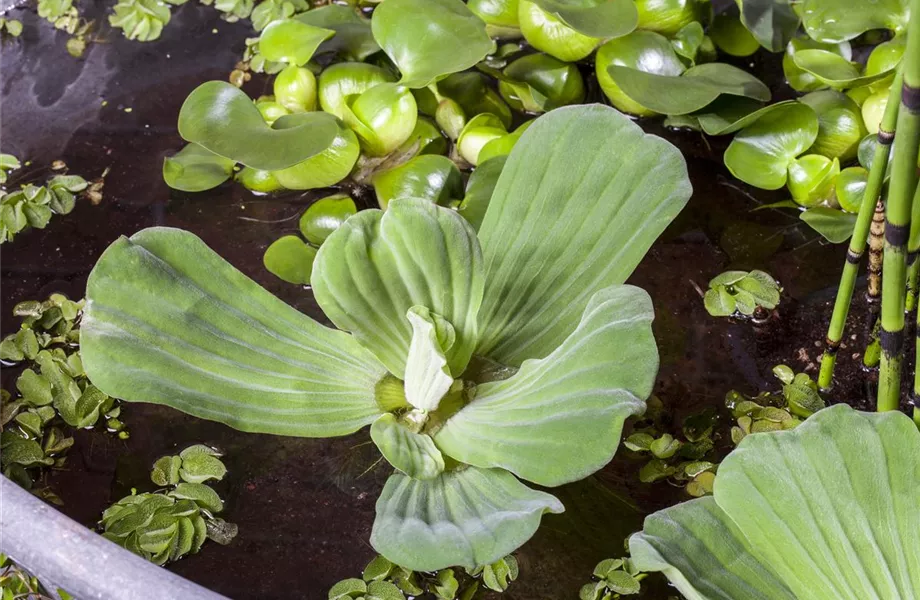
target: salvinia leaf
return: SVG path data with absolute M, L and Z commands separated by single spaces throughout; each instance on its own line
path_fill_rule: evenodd
M 216 187 L 231 177 L 235 161 L 219 156 L 197 144 L 190 143 L 176 154 L 170 157 L 165 157 L 163 165 L 163 178 L 169 187 L 179 190 L 191 192 L 203 191 Z
M 493 48 L 493 43 L 486 31 L 485 23 L 471 12 L 461 0 L 388 0 L 376 7 L 371 24 L 374 38 L 399 69 L 402 75 L 401 83 L 412 88 L 423 88 L 443 76 L 468 69 L 484 58 Z
M 587 36 L 608 39 L 620 37 L 632 32 L 637 26 L 639 18 L 635 3 L 630 0 L 535 0 L 533 2 L 545 11 L 557 17 L 573 29 Z
M 797 102 L 780 106 L 763 113 L 757 121 L 741 130 L 732 141 L 724 155 L 724 163 L 735 177 L 753 186 L 771 190 L 781 188 L 786 182 L 788 165 L 799 155 L 811 146 L 817 137 L 819 126 L 816 112 L 806 104 Z
M 661 75 L 618 65 L 607 67 L 611 77 L 627 96 L 642 106 L 659 113 L 670 115 L 683 115 L 702 109 L 722 95 L 743 97 L 765 102 L 770 100 L 770 89 L 756 77 L 736 67 L 722 63 L 707 63 L 692 67 L 679 76 Z
M 916 550 L 916 533 L 920 527 L 920 467 L 913 458 L 920 452 L 920 432 L 909 418 L 900 412 L 862 413 L 840 404 L 819 411 L 794 430 L 748 435 L 720 466 L 712 500 L 700 505 L 699 499 L 649 516 L 645 532 L 631 539 L 632 558 L 638 570 L 662 570 L 687 598 L 756 598 L 809 600 L 906 599 L 920 596 L 920 554 Z M 755 568 L 754 561 L 774 575 L 754 583 L 744 570 Z M 760 589 L 761 595 L 749 594 L 749 585 Z M 661 527 L 671 521 L 685 526 Z M 737 552 L 721 551 L 726 547 L 739 548 Z M 709 512 L 702 527 L 702 510 Z M 712 590 L 717 581 L 720 594 Z
M 475 231 L 455 211 L 435 205 L 428 200 L 405 198 L 392 201 L 386 211 L 365 210 L 350 218 L 326 239 L 318 253 L 312 275 L 312 285 L 316 299 L 328 317 L 341 329 L 352 332 L 360 342 L 374 353 L 393 375 L 403 380 L 413 328 L 405 314 L 413 306 L 423 306 L 450 323 L 456 332 L 456 341 L 445 354 L 451 374 L 457 376 L 462 373 L 478 340 L 476 332 L 476 316 L 481 302 L 483 286 L 482 257 Z
M 544 513 L 561 513 L 564 509 L 561 503 L 551 495 L 528 488 L 508 472 L 500 469 L 483 469 L 470 467 L 443 473 L 433 480 L 421 481 L 400 474 L 391 475 L 376 504 L 377 513 L 370 539 L 373 548 L 394 563 L 415 571 L 433 571 L 457 565 L 472 569 L 495 562 L 525 543 L 536 530 Z
M 106 394 L 127 400 L 164 404 L 199 417 L 215 420 L 244 431 L 313 437 L 343 436 L 373 422 L 381 412 L 375 400 L 375 386 L 385 373 L 384 367 L 349 335 L 325 327 L 283 303 L 227 263 L 191 233 L 166 228 L 151 228 L 112 243 L 91 272 L 81 332 L 81 354 L 87 375 Z
M 625 281 L 653 242 L 686 203 L 691 193 L 685 162 L 678 150 L 664 140 L 644 134 L 631 120 L 614 109 L 597 105 L 558 108 L 537 120 L 521 137 L 503 168 L 479 232 L 487 274 L 479 322 L 480 342 L 477 353 L 514 367 L 529 358 L 543 358 L 550 354 L 574 331 L 591 297 L 599 290 Z
M 413 432 L 398 422 L 393 414 L 388 413 L 383 415 L 371 425 L 370 436 L 388 462 L 395 468 L 412 478 L 421 480 L 432 479 L 444 471 L 445 465 L 442 455 L 435 445 L 430 436 Z
M 285 115 L 269 126 L 256 106 L 244 92 L 227 82 L 211 81 L 198 86 L 185 100 L 179 114 L 178 127 L 180 135 L 186 140 L 197 144 L 219 155 L 257 169 L 272 171 L 292 166 L 329 148 L 338 135 L 338 126 L 334 116 L 320 111 Z
M 527 480 L 546 486 L 555 486 L 584 478 L 609 462 L 618 447 L 623 423 L 628 416 L 645 412 L 645 400 L 651 391 L 658 368 L 657 350 L 651 328 L 653 310 L 650 298 L 643 290 L 630 286 L 616 286 L 600 291 L 591 299 L 577 328 L 556 350 L 544 359 L 526 361 L 511 379 L 478 385 L 475 398 L 447 421 L 434 440 L 444 453 L 462 462 L 481 467 L 502 467 Z
M 416 408 L 427 411 L 436 410 L 441 399 L 452 385 L 453 381 L 448 368 L 445 353 L 452 347 L 456 340 L 456 334 L 452 325 L 440 316 L 432 313 L 425 306 L 412 306 L 406 316 L 412 327 L 412 336 L 406 361 L 405 378 L 405 388 L 407 401 Z

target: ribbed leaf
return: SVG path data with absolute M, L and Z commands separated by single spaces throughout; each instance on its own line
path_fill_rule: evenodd
M 630 286 L 615 286 L 598 292 L 589 302 L 578 328 L 546 359 L 526 361 L 515 375 L 507 380 L 479 385 L 475 399 L 449 419 L 434 439 L 444 453 L 462 462 L 482 467 L 502 467 L 527 480 L 543 485 L 554 486 L 584 478 L 609 462 L 617 449 L 624 420 L 645 410 L 645 399 L 651 391 L 658 368 L 658 355 L 651 329 L 653 310 L 650 298 L 641 289 Z
M 385 213 L 378 210 L 363 211 L 350 218 L 325 241 L 316 258 L 312 280 L 315 297 L 329 318 L 341 329 L 354 333 L 356 339 L 373 352 L 395 376 L 403 380 L 412 331 L 406 312 L 415 305 L 424 306 L 453 325 L 457 339 L 446 355 L 451 372 L 455 377 L 463 371 L 476 344 L 476 317 L 481 301 L 483 286 L 482 258 L 476 234 L 465 220 L 454 211 L 421 199 L 399 199 L 392 202 Z
M 538 119 L 522 136 L 506 162 L 479 232 L 486 269 L 486 290 L 480 315 L 480 342 L 477 352 L 509 365 L 520 365 L 525 359 L 546 357 L 574 330 L 590 298 L 600 289 L 624 282 L 657 237 L 684 206 L 691 193 L 685 162 L 678 150 L 660 138 L 645 135 L 640 128 L 615 109 L 598 105 L 559 108 Z
M 393 475 L 387 482 L 376 505 L 377 513 L 370 540 L 374 549 L 393 562 L 412 570 L 431 571 L 458 565 L 469 569 L 490 564 L 515 550 L 528 540 L 538 528 L 542 515 L 547 512 L 560 513 L 565 507 L 552 495 L 530 489 L 505 470 L 470 467 L 457 471 L 446 472 L 434 480 L 419 481 L 400 474 Z
M 444 471 L 445 465 L 442 455 L 428 435 L 414 433 L 399 423 L 394 415 L 388 413 L 383 415 L 372 424 L 370 432 L 371 437 L 383 456 L 392 466 L 410 477 L 421 480 L 434 478 Z
M 761 588 L 766 598 L 806 600 L 906 600 L 920 597 L 920 557 L 916 538 L 920 527 L 920 462 L 920 433 L 908 417 L 900 413 L 862 413 L 840 404 L 820 411 L 795 430 L 749 435 L 720 466 L 713 497 L 721 510 L 709 514 L 742 534 L 751 555 L 760 563 L 768 565 L 791 593 L 784 596 L 777 589 Z M 650 542 L 673 570 L 639 559 L 638 569 L 662 568 L 676 583 L 681 576 L 699 589 L 699 581 L 729 581 L 719 570 L 743 577 L 737 554 L 720 553 L 711 561 L 697 561 L 694 572 L 687 568 L 687 531 L 658 530 L 655 522 L 688 510 L 683 505 L 649 516 L 645 533 L 636 543 Z M 719 528 L 695 529 L 693 534 L 710 549 L 726 542 Z M 727 596 L 697 595 L 701 598 L 749 598 L 744 588 L 730 588 L 725 586 Z
M 768 565 L 761 563 L 751 552 L 741 530 L 725 515 L 711 496 L 689 501 L 649 516 L 645 521 L 644 530 L 629 539 L 630 554 L 637 567 L 643 571 L 662 571 L 688 600 L 796 600 L 794 596 L 776 576 Z M 730 563 L 731 569 L 723 567 Z
M 453 379 L 448 371 L 445 353 L 455 342 L 456 335 L 453 325 L 437 315 L 433 315 L 426 307 L 414 306 L 406 313 L 413 330 L 408 355 L 405 373 L 405 386 L 406 398 L 411 405 L 419 409 L 430 411 L 436 410 L 441 399 L 453 383 Z
M 104 393 L 127 400 L 164 404 L 199 417 L 220 421 L 240 430 L 300 436 L 323 437 L 348 434 L 374 421 L 380 413 L 373 390 L 386 370 L 349 335 L 324 327 L 277 299 L 215 254 L 197 236 L 175 229 L 153 228 L 114 242 L 100 259 L 89 277 L 86 308 L 81 333 L 81 353 L 86 372 Z

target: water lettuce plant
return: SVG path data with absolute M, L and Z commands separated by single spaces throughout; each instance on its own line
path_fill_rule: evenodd
M 910 418 L 898 412 L 862 413 L 841 404 L 820 411 L 792 430 L 748 435 L 720 465 L 713 496 L 689 501 L 646 517 L 644 531 L 630 538 L 629 545 L 633 563 L 640 571 L 661 571 L 686 598 L 697 600 L 721 599 L 788 600 L 908 599 L 920 596 L 920 555 L 917 551 L 917 532 L 920 527 L 920 468 L 914 458 L 920 450 L 920 432 Z
M 622 284 L 659 234 L 684 206 L 691 192 L 683 158 L 672 145 L 643 131 L 609 106 L 562 107 L 542 116 L 523 134 L 503 166 L 477 231 L 458 211 L 418 198 L 393 198 L 386 211 L 367 210 L 350 217 L 323 241 L 310 278 L 317 303 L 339 330 L 326 327 L 281 302 L 216 255 L 191 233 L 156 227 L 112 243 L 90 275 L 81 342 L 85 368 L 98 388 L 119 398 L 163 404 L 246 431 L 309 437 L 344 436 L 370 425 L 372 439 L 395 470 L 379 497 L 370 544 L 389 560 L 412 570 L 430 571 L 457 565 L 472 568 L 492 564 L 532 536 L 544 513 L 564 510 L 555 496 L 527 487 L 520 479 L 550 487 L 581 479 L 606 465 L 617 449 L 624 419 L 643 412 L 659 363 L 651 330 L 652 304 L 644 290 Z

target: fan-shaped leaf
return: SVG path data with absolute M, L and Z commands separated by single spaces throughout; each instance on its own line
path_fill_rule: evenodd
M 503 168 L 479 233 L 488 276 L 479 320 L 481 341 L 476 352 L 515 367 L 528 358 L 543 358 L 551 353 L 574 331 L 590 298 L 601 289 L 625 281 L 652 243 L 685 204 L 691 193 L 684 160 L 676 148 L 659 138 L 645 135 L 637 125 L 612 108 L 596 105 L 560 108 L 538 119 L 521 137 Z
M 98 387 L 113 397 L 168 405 L 195 416 L 220 421 L 240 430 L 312 437 L 343 436 L 369 424 L 380 414 L 374 395 L 375 386 L 386 370 L 349 335 L 326 328 L 281 302 L 215 254 L 195 235 L 174 229 L 152 228 L 114 242 L 99 260 L 89 278 L 86 307 L 81 330 L 81 353 L 85 370 Z
M 474 400 L 450 418 L 434 439 L 441 451 L 460 461 L 482 467 L 502 467 L 527 480 L 543 485 L 554 486 L 584 478 L 609 462 L 617 449 L 624 420 L 631 415 L 644 413 L 646 398 L 651 391 L 658 368 L 657 350 L 651 330 L 653 311 L 650 298 L 641 289 L 630 286 L 615 286 L 598 292 L 590 301 L 578 327 L 552 354 L 541 360 L 526 361 L 515 375 L 506 380 L 479 385 Z
M 414 305 L 424 306 L 453 325 L 457 340 L 446 354 L 451 373 L 456 376 L 463 372 L 477 341 L 476 317 L 481 301 L 483 285 L 482 257 L 475 231 L 455 211 L 435 205 L 428 200 L 404 198 L 392 201 L 385 212 L 374 210 L 363 211 L 350 218 L 326 240 L 318 252 L 312 278 L 315 297 L 329 318 L 340 328 L 354 333 L 356 338 L 376 355 L 394 375 L 403 379 L 412 332 L 406 313 Z
M 397 473 L 389 478 L 377 502 L 377 513 L 370 539 L 373 548 L 393 562 L 415 571 L 433 571 L 457 565 L 471 569 L 493 563 L 518 548 L 531 537 L 538 527 L 542 516 L 545 512 L 560 513 L 565 509 L 554 496 L 530 489 L 505 470 L 470 468 L 446 472 L 435 479 L 422 482 Z

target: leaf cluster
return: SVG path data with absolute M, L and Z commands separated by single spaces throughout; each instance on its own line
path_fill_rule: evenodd
M 458 567 L 445 568 L 435 572 L 416 572 L 397 565 L 379 555 L 366 566 L 361 579 L 352 578 L 341 581 L 331 588 L 328 595 L 329 600 L 405 600 L 409 598 L 423 598 L 427 600 L 473 600 L 481 597 L 482 591 L 486 589 L 496 592 L 504 592 L 520 573 L 515 556 L 509 555 L 493 563 L 473 569 Z
M 752 316 L 757 309 L 774 310 L 779 303 L 782 289 L 777 281 L 764 271 L 754 270 L 749 272 L 741 271 L 728 271 L 717 276 L 709 282 L 709 287 L 704 296 L 704 306 L 709 314 L 716 317 L 739 315 Z
M 103 537 L 158 565 L 176 561 L 189 554 L 197 553 L 207 538 L 222 544 L 228 544 L 237 533 L 237 526 L 215 516 L 223 510 L 223 504 L 217 493 L 204 482 L 221 480 L 227 471 L 217 451 L 207 446 L 199 444 L 188 447 L 177 455 L 162 457 L 156 461 L 150 479 L 163 490 L 140 494 L 134 493 L 120 500 L 104 511 L 100 522 Z
M 48 300 L 22 302 L 14 307 L 14 315 L 23 318 L 20 330 L 0 341 L 0 359 L 23 364 L 25 368 L 16 381 L 17 396 L 3 390 L 0 405 L 0 424 L 3 428 L 0 441 L 3 452 L 0 458 L 4 474 L 28 489 L 33 485 L 36 471 L 49 467 L 61 468 L 66 460 L 66 453 L 75 441 L 64 433 L 64 426 L 88 429 L 104 419 L 107 430 L 124 439 L 129 436 L 120 420 L 120 406 L 117 401 L 98 390 L 87 378 L 79 352 L 79 324 L 85 302 L 74 302 L 59 294 L 52 294 Z
M 45 229 L 54 214 L 67 214 L 74 210 L 77 193 L 82 192 L 89 187 L 89 183 L 78 175 L 55 175 L 42 186 L 29 183 L 14 191 L 0 190 L 0 244 L 14 240 L 15 235 L 30 227 Z M 0 169 L 2 184 L 7 181 L 9 172 L 20 167 L 19 161 L 10 155 L 0 155 Z
M 594 581 L 583 586 L 579 593 L 579 600 L 614 600 L 625 596 L 638 595 L 641 591 L 641 580 L 645 578 L 646 574 L 638 570 L 628 556 L 617 559 L 605 559 L 596 565 L 593 572 Z

